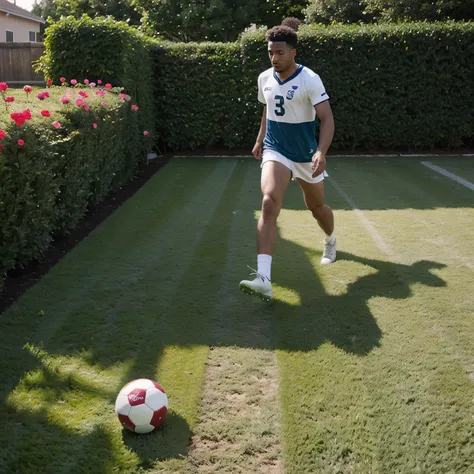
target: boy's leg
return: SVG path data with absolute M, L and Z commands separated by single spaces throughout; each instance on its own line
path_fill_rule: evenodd
M 257 261 L 258 267 L 253 280 L 244 280 L 240 282 L 240 287 L 242 291 L 268 299 L 272 298 L 271 281 L 271 263 L 276 241 L 277 229 L 277 219 L 280 212 L 285 192 L 291 177 L 291 173 L 290 169 L 280 162 L 272 161 L 266 161 L 262 166 L 261 180 L 262 202 L 262 208 L 260 217 L 257 226 Z
M 334 262 L 336 258 L 336 239 L 334 235 L 334 216 L 330 207 L 325 204 L 324 199 L 324 180 L 317 183 L 309 183 L 299 178 L 297 180 L 302 189 L 306 206 L 311 211 L 313 216 L 317 221 L 319 225 L 326 235 L 324 253 L 320 263 L 327 264 Z
M 262 168 L 261 178 L 262 208 L 261 215 L 258 222 L 257 229 L 257 248 L 258 254 L 264 254 L 272 256 L 274 251 L 277 231 L 277 219 L 280 212 L 285 192 L 291 178 L 291 172 L 286 166 L 279 162 L 273 161 L 267 161 Z

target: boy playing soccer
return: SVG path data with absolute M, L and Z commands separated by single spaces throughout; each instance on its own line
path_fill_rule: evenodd
M 324 86 L 319 76 L 311 70 L 295 62 L 297 35 L 294 30 L 286 26 L 277 26 L 267 31 L 268 52 L 272 67 L 261 74 L 258 79 L 258 99 L 264 106 L 259 134 L 252 152 L 255 158 L 261 161 L 262 212 L 257 227 L 257 271 L 253 273 L 254 279 L 240 281 L 240 287 L 243 292 L 257 295 L 264 299 L 272 299 L 271 274 L 271 265 L 277 234 L 277 220 L 282 204 L 285 191 L 291 179 L 297 181 L 302 189 L 306 205 L 326 235 L 322 264 L 330 264 L 336 260 L 336 239 L 334 235 L 334 219 L 332 211 L 324 202 L 324 179 L 327 175 L 325 156 L 334 136 L 334 122 L 332 112 Z M 320 122 L 319 144 L 315 136 L 316 114 Z

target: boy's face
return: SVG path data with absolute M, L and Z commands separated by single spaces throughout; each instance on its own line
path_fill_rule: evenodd
M 270 60 L 276 72 L 283 73 L 289 69 L 295 62 L 296 49 L 289 45 L 285 42 L 276 42 L 268 41 L 268 52 Z

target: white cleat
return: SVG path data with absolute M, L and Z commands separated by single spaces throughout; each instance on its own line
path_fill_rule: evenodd
M 321 264 L 323 265 L 327 265 L 333 263 L 336 259 L 336 239 L 335 237 L 333 243 L 326 242 L 324 248 L 323 256 L 322 256 L 321 260 Z
M 266 301 L 270 301 L 272 298 L 272 290 L 271 281 L 265 276 L 255 271 L 250 275 L 256 277 L 252 280 L 244 280 L 240 282 L 239 286 L 242 292 L 251 295 L 255 295 Z

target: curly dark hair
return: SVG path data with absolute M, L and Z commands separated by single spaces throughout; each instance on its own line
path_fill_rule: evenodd
M 296 49 L 297 43 L 297 32 L 288 26 L 280 25 L 274 27 L 270 29 L 266 32 L 265 40 L 268 42 L 284 42 Z
M 281 25 L 290 27 L 291 28 L 296 32 L 298 31 L 299 27 L 302 23 L 302 21 L 295 17 L 287 17 L 282 21 Z

